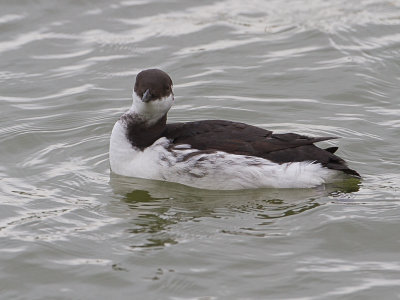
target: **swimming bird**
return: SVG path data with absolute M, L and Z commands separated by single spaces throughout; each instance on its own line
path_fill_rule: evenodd
M 174 101 L 173 82 L 168 74 L 158 69 L 148 69 L 137 74 L 132 96 L 133 102 L 129 110 L 123 114 L 115 124 L 111 133 L 109 158 L 111 170 L 120 175 L 173 182 L 204 189 L 228 190 L 256 188 L 309 188 L 330 182 L 342 174 L 359 177 L 357 172 L 349 168 L 344 160 L 334 154 L 338 147 L 320 148 L 313 143 L 332 139 L 336 137 L 310 137 L 294 133 L 275 134 L 271 131 L 243 123 L 221 120 L 208 120 L 179 123 L 167 123 L 167 114 Z

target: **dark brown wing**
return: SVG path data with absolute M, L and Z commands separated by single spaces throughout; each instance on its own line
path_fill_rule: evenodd
M 163 135 L 172 140 L 174 144 L 189 144 L 193 148 L 201 150 L 217 150 L 224 151 L 229 153 L 238 154 L 255 155 L 254 143 L 261 140 L 266 140 L 273 132 L 242 123 L 218 120 L 207 120 L 194 122 L 167 124 L 165 133 Z
M 265 158 L 277 163 L 308 161 L 320 162 L 323 166 L 350 174 L 359 176 L 357 172 L 348 168 L 344 160 L 333 154 L 331 147 L 327 150 L 319 148 L 313 144 L 320 141 L 335 139 L 335 137 L 309 137 L 293 133 L 281 134 L 274 134 L 270 131 L 257 127 L 242 123 L 219 120 L 208 120 L 192 122 L 167 124 L 166 128 L 162 135 L 173 141 L 173 145 L 188 144 L 194 149 L 202 151 L 222 151 L 233 154 L 237 154 L 253 156 Z

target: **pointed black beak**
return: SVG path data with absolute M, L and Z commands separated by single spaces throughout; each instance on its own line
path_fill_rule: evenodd
M 143 95 L 142 97 L 142 101 L 146 103 L 150 101 L 151 99 L 151 95 L 149 89 L 147 89 Z

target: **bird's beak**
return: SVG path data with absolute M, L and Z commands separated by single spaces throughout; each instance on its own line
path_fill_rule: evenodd
M 149 89 L 147 89 L 143 95 L 142 97 L 142 101 L 146 103 L 150 101 L 151 99 L 151 95 Z

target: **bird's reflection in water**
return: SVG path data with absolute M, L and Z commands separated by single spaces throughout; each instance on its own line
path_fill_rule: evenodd
M 208 218 L 224 218 L 241 214 L 253 214 L 255 219 L 262 220 L 258 225 L 269 225 L 274 223 L 276 219 L 292 216 L 315 208 L 333 200 L 349 199 L 345 196 L 359 189 L 360 181 L 352 179 L 312 189 L 265 189 L 222 191 L 197 189 L 174 183 L 126 177 L 112 174 L 110 178 L 110 184 L 115 194 L 122 196 L 122 202 L 130 208 L 132 217 L 129 221 L 131 225 L 129 232 L 135 234 L 139 239 L 132 248 L 163 247 L 167 245 L 177 243 L 172 228 L 176 224 L 189 221 L 200 222 Z

